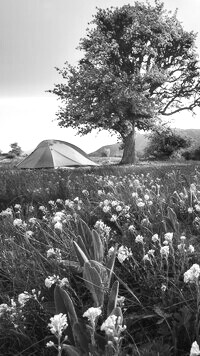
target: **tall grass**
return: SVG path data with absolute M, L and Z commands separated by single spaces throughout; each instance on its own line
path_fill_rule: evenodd
M 101 167 L 90 169 L 77 169 L 73 171 L 51 171 L 47 170 L 31 171 L 0 171 L 0 182 L 1 209 L 0 218 L 0 304 L 1 332 L 0 355 L 57 355 L 57 350 L 45 346 L 50 340 L 57 341 L 48 328 L 49 319 L 56 313 L 55 296 L 55 288 L 66 277 L 68 282 L 61 287 L 70 297 L 78 316 L 80 325 L 88 323 L 83 314 L 87 309 L 95 305 L 93 292 L 88 283 L 80 257 L 84 252 L 89 260 L 95 260 L 95 254 L 92 258 L 88 238 L 94 229 L 100 238 L 103 248 L 103 258 L 100 263 L 101 268 L 95 263 L 96 270 L 101 276 L 104 299 L 103 311 L 96 326 L 95 337 L 101 338 L 106 335 L 100 328 L 106 317 L 105 307 L 108 311 L 110 287 L 105 287 L 105 270 L 110 255 L 115 251 L 116 259 L 112 276 L 112 282 L 119 281 L 119 295 L 116 299 L 117 304 L 120 296 L 125 298 L 121 305 L 125 327 L 118 347 L 118 355 L 188 355 L 192 344 L 195 340 L 199 342 L 199 326 L 198 283 L 186 282 L 184 274 L 191 266 L 200 264 L 199 232 L 200 228 L 200 172 L 198 166 L 192 165 L 154 167 Z M 90 347 L 94 355 L 106 355 L 105 345 L 97 350 L 93 348 L 98 346 L 94 343 Z M 28 296 L 26 302 L 21 304 L 19 295 L 26 291 Z M 66 351 L 63 347 L 63 354 L 70 354 L 68 349 L 72 342 L 66 341 Z M 49 289 L 45 282 L 50 276 L 53 282 Z M 84 326 L 88 331 L 87 337 L 90 341 L 89 326 Z M 74 246 L 75 241 L 77 243 L 79 254 Z

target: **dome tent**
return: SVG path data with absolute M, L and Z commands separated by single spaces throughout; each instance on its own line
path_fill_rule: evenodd
M 76 146 L 70 143 L 58 140 L 44 140 L 37 146 L 35 150 L 22 161 L 17 165 L 17 168 L 22 169 L 27 169 L 50 168 L 69 167 L 82 166 L 96 166 L 97 164 L 89 159 L 86 153 Z

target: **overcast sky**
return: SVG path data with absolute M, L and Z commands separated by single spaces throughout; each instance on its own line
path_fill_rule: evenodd
M 64 140 L 76 144 L 87 152 L 93 151 L 103 145 L 116 142 L 116 138 L 109 135 L 105 132 L 99 134 L 93 133 L 88 136 L 82 137 L 75 136 L 75 130 L 59 128 L 55 120 L 55 114 L 60 103 L 55 97 L 45 91 L 53 88 L 54 84 L 61 80 L 54 67 L 63 67 L 65 60 L 75 65 L 80 57 L 80 53 L 76 48 L 81 37 L 85 35 L 88 25 L 96 11 L 96 7 L 121 6 L 128 3 L 134 4 L 133 0 L 128 1 L 122 0 L 0 0 L 0 125 L 0 149 L 8 152 L 10 144 L 17 141 L 23 150 L 32 150 L 40 141 L 51 138 Z M 182 22 L 185 29 L 200 33 L 200 23 L 199 19 L 200 7 L 200 0 L 164 0 L 165 8 L 172 11 L 178 8 L 178 19 Z M 193 119 L 190 114 L 180 114 L 173 125 L 184 128 L 200 128 L 200 114 Z M 199 34 L 197 40 L 198 51 L 200 54 Z

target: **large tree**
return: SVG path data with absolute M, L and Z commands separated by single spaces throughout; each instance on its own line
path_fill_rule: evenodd
M 66 63 L 63 69 L 57 69 L 65 80 L 63 84 L 57 84 L 51 92 L 55 93 L 63 101 L 57 116 L 60 127 L 72 127 L 78 129 L 78 134 L 87 134 L 94 129 L 114 131 L 122 139 L 124 150 L 122 163 L 135 163 L 135 129 L 149 130 L 154 126 L 157 119 L 163 115 L 167 116 L 185 110 L 193 111 L 200 103 L 200 77 L 198 61 L 195 45 L 196 34 L 184 30 L 175 13 L 167 12 L 164 8 L 164 4 L 155 0 L 155 4 L 136 2 L 134 6 L 126 5 L 120 8 L 98 9 L 86 33 L 86 37 L 80 40 L 79 49 L 83 51 L 83 56 L 76 67 Z

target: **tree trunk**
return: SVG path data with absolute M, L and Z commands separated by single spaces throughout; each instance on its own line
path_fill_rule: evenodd
M 135 145 L 135 128 L 134 125 L 132 130 L 124 140 L 123 142 L 124 144 L 124 149 L 122 159 L 120 163 L 123 164 L 133 164 L 136 162 Z

